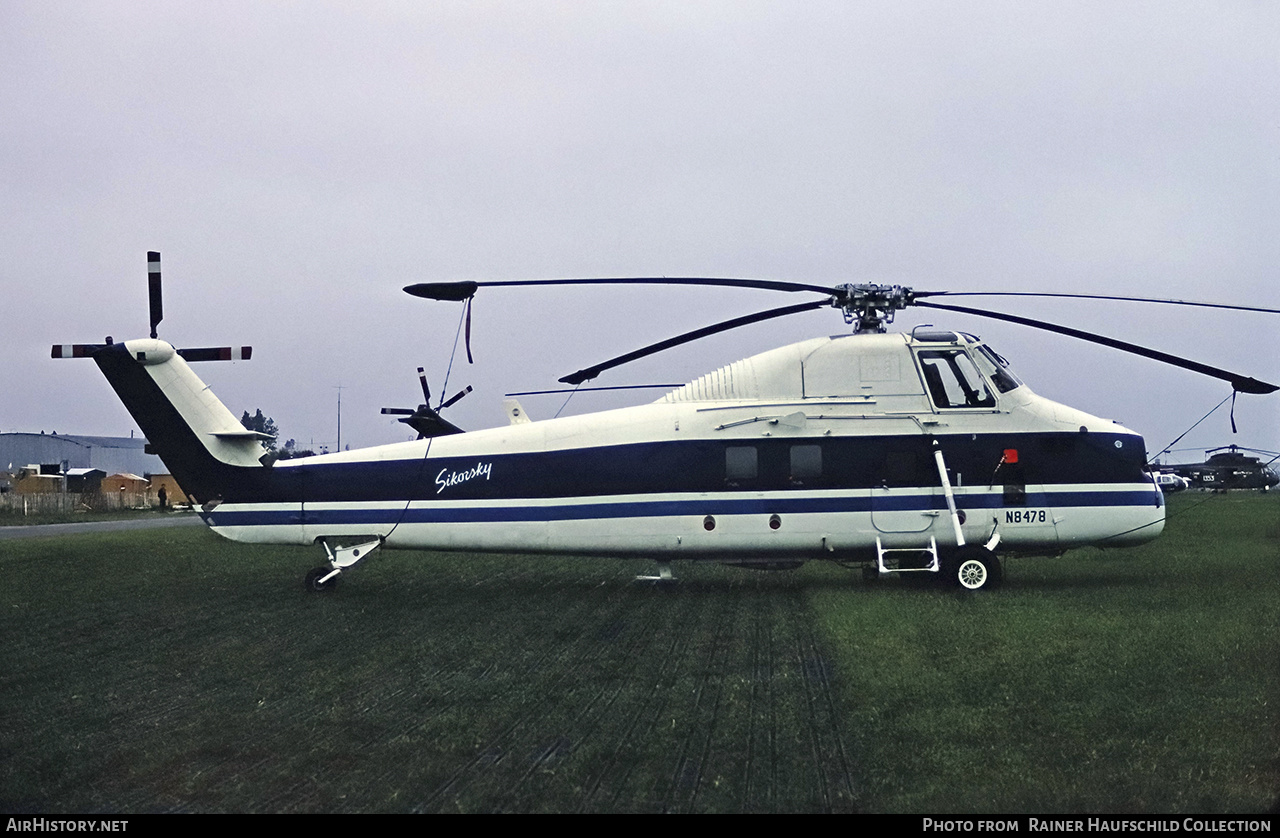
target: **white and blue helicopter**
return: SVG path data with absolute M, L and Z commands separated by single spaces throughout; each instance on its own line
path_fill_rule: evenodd
M 807 340 L 738 361 L 668 392 L 651 404 L 535 422 L 511 403 L 508 426 L 466 433 L 440 416 L 430 399 L 401 419 L 420 432 L 419 440 L 276 462 L 258 432 L 247 430 L 192 371 L 189 361 L 249 358 L 249 347 L 178 350 L 155 334 L 162 315 L 159 253 L 149 259 L 151 338 L 53 346 L 53 358 L 92 357 L 204 520 L 216 533 L 241 542 L 322 546 L 329 561 L 305 575 L 308 590 L 332 591 L 340 576 L 379 548 L 639 558 L 657 561 L 659 580 L 671 579 L 675 560 L 708 560 L 751 568 L 784 569 L 820 559 L 861 565 L 869 578 L 896 573 L 977 590 L 998 586 L 1003 573 L 997 550 L 1019 555 L 1056 555 L 1076 546 L 1131 546 L 1156 538 L 1164 528 L 1165 502 L 1149 468 L 1143 437 L 1125 427 L 1038 396 L 1014 374 L 1004 358 L 974 335 L 922 326 L 904 334 L 885 330 L 897 311 L 911 305 L 983 315 L 1076 337 L 1226 380 L 1239 393 L 1271 393 L 1278 386 L 1104 336 L 1013 315 L 939 303 L 929 298 L 962 295 L 882 285 L 827 286 L 764 280 L 705 278 L 566 279 L 418 284 L 404 290 L 424 299 L 470 302 L 480 288 L 505 285 L 652 284 L 748 287 L 810 296 L 808 301 L 729 320 L 636 350 L 560 379 L 573 387 L 631 360 L 732 328 L 829 306 L 841 311 L 853 334 Z M 1278 313 L 1274 310 L 1144 298 L 1100 297 Z

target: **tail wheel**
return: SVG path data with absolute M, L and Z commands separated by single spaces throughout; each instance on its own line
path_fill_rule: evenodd
M 998 558 L 992 551 L 978 545 L 968 545 L 957 550 L 947 561 L 945 567 L 948 579 L 962 589 L 972 591 L 993 589 L 999 586 L 1003 578 L 1002 568 Z
M 304 586 L 307 591 L 320 593 L 331 592 L 336 588 L 339 577 L 335 576 L 327 581 L 321 582 L 324 577 L 332 573 L 333 569 L 329 567 L 318 567 L 309 571 L 304 578 Z

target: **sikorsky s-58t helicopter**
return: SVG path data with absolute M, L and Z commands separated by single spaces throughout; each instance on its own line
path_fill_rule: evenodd
M 505 285 L 644 284 L 732 286 L 808 295 L 808 301 L 728 320 L 620 356 L 561 378 L 574 387 L 628 361 L 728 329 L 824 307 L 840 309 L 853 334 L 807 340 L 732 363 L 639 406 L 534 422 L 514 408 L 510 426 L 464 433 L 426 403 L 404 420 L 424 435 L 415 441 L 278 462 L 194 374 L 188 361 L 249 358 L 249 348 L 178 350 L 155 336 L 161 310 L 159 253 L 151 252 L 151 338 L 53 347 L 53 357 L 92 357 L 211 529 L 238 542 L 322 545 L 329 561 L 306 575 L 309 590 L 332 590 L 339 576 L 379 547 L 641 558 L 658 561 L 658 579 L 670 579 L 673 560 L 709 560 L 759 569 L 785 569 L 819 558 L 863 565 L 868 576 L 926 574 L 970 590 L 994 587 L 1003 575 L 997 552 L 1051 556 L 1080 545 L 1134 545 L 1157 537 L 1164 525 L 1164 501 L 1148 468 L 1143 438 L 1132 430 L 1038 396 L 1016 376 L 1003 357 L 974 335 L 922 326 L 903 334 L 885 330 L 897 311 L 911 305 L 983 315 L 1077 337 L 1225 380 L 1239 393 L 1271 393 L 1276 385 L 1113 339 L 1028 318 L 929 301 L 959 294 L 881 285 L 826 286 L 764 280 L 704 278 L 571 279 L 419 284 L 404 289 L 417 297 L 469 303 L 480 288 Z M 1274 310 L 1166 300 L 1145 301 L 1280 313 Z
M 1202 463 L 1169 465 L 1164 469 L 1187 480 L 1191 488 L 1219 491 L 1234 489 L 1250 489 L 1267 491 L 1280 483 L 1280 475 L 1272 465 L 1280 454 L 1231 445 L 1206 451 L 1207 459 Z M 1260 454 L 1269 461 L 1264 462 L 1263 458 L 1248 456 L 1245 452 Z

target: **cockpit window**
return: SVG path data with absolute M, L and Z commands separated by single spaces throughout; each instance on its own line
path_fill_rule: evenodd
M 976 347 L 978 353 L 977 358 L 978 365 L 991 381 L 999 392 L 1006 393 L 1020 386 L 1022 382 L 1010 371 L 1008 361 L 986 345 L 980 344 Z
M 958 408 L 995 407 L 995 397 L 987 387 L 986 380 L 963 349 L 946 350 L 926 350 L 918 353 L 921 368 L 933 402 L 938 408 Z

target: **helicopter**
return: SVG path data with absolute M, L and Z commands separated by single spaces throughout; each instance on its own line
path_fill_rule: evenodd
M 652 403 L 534 422 L 513 402 L 508 426 L 467 432 L 440 416 L 420 371 L 426 402 L 416 410 L 386 408 L 420 433 L 417 440 L 278 462 L 267 450 L 263 434 L 246 429 L 193 372 L 188 362 L 250 358 L 250 347 L 177 349 L 156 336 L 162 312 L 159 252 L 148 252 L 151 338 L 53 346 L 53 358 L 92 358 L 210 528 L 233 541 L 321 546 L 328 561 L 304 575 L 305 588 L 320 593 L 379 548 L 631 558 L 657 561 L 658 574 L 639 578 L 670 582 L 676 560 L 713 561 L 750 569 L 786 570 L 817 559 L 860 568 L 869 580 L 889 576 L 944 582 L 972 592 L 997 587 L 1004 576 L 1000 555 L 1049 556 L 1083 545 L 1129 546 L 1155 539 L 1163 529 L 1166 509 L 1138 432 L 1039 396 L 1015 374 L 1009 361 L 973 334 L 931 327 L 889 332 L 895 313 L 910 306 L 977 314 L 1080 338 L 1224 380 L 1240 393 L 1274 393 L 1274 384 L 1111 338 L 1020 316 L 939 302 L 932 298 L 980 292 L 918 291 L 898 285 L 852 284 L 833 286 L 760 279 L 700 278 L 604 278 L 420 283 L 403 289 L 412 296 L 468 306 L 481 288 L 518 285 L 693 285 L 754 288 L 811 298 L 687 332 L 566 375 L 560 381 L 574 388 L 632 360 L 734 328 L 829 306 L 841 312 L 852 333 L 802 341 L 737 361 L 667 392 Z M 1170 300 L 1029 292 L 1017 295 L 1129 300 L 1280 313 L 1269 309 Z
M 1206 450 L 1206 461 L 1197 464 L 1167 465 L 1165 470 L 1188 481 L 1188 488 L 1206 489 L 1220 491 L 1231 489 L 1252 489 L 1266 491 L 1280 483 L 1280 475 L 1271 465 L 1280 454 L 1232 445 Z M 1270 462 L 1264 463 L 1260 457 L 1246 456 L 1245 451 L 1266 456 Z

